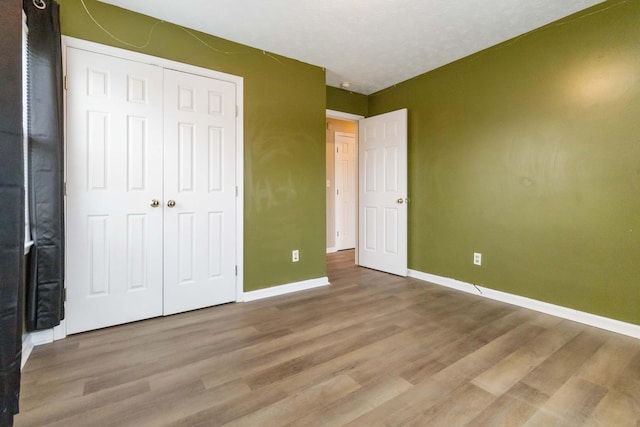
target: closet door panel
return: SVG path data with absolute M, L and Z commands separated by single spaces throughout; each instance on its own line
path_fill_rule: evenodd
M 163 189 L 162 166 L 163 159 L 162 110 L 163 97 L 162 68 L 73 48 L 67 48 L 67 142 L 66 165 L 67 179 L 66 244 L 67 334 L 75 333 L 162 315 L 163 285 L 162 281 L 163 211 L 162 206 L 152 207 L 152 200 L 162 200 Z
M 235 269 L 236 191 L 235 187 L 236 89 L 233 83 L 170 70 L 164 70 L 165 97 L 164 112 L 164 128 L 165 142 L 164 161 L 165 169 L 164 180 L 165 204 L 164 313 L 169 314 L 229 302 L 235 300 Z

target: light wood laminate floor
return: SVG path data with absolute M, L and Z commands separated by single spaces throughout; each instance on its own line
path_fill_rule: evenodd
M 270 426 L 546 426 L 640 426 L 640 341 L 635 339 L 408 278 L 402 278 L 353 266 L 353 250 L 330 255 L 327 267 L 332 286 L 249 303 L 232 304 L 76 335 L 35 349 L 23 372 L 21 412 L 16 418 L 16 426 Z

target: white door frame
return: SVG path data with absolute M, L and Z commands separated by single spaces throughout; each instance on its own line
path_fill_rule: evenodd
M 365 116 L 349 113 L 337 111 L 336 110 L 326 109 L 326 118 L 332 118 L 342 120 L 346 120 L 355 122 L 357 127 L 359 120 L 366 118 Z M 359 237 L 358 214 L 358 205 L 359 191 L 356 191 L 356 227 L 358 231 L 356 232 L 355 253 L 355 265 L 359 265 L 358 253 Z M 358 132 L 356 132 L 356 146 L 359 152 Z M 358 155 L 356 161 L 356 172 L 358 169 Z
M 237 189 L 236 206 L 236 263 L 237 267 L 236 284 L 236 302 L 244 301 L 243 280 L 243 257 L 244 201 L 244 158 L 243 95 L 243 78 L 241 77 L 205 68 L 156 57 L 67 36 L 62 36 L 62 45 L 63 73 L 66 77 L 67 58 L 66 53 L 69 47 L 93 52 L 157 66 L 165 68 L 234 83 L 236 88 L 236 101 L 237 105 L 236 124 L 236 185 Z M 52 338 L 56 340 L 66 337 L 66 324 L 63 320 L 60 325 L 53 329 Z M 64 96 L 64 150 L 65 160 L 64 175 L 65 183 L 67 178 L 66 161 L 66 90 Z M 65 197 L 65 213 L 67 207 Z
M 365 116 L 333 110 L 327 109 L 326 112 L 326 117 L 344 120 L 354 121 L 356 122 L 360 120 L 365 118 Z

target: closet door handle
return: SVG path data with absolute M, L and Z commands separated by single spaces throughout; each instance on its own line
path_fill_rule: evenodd
M 167 202 L 167 206 L 170 208 L 171 208 L 175 207 L 176 203 L 174 200 L 170 200 Z
M 160 202 L 156 199 L 152 199 L 150 205 L 153 208 L 157 208 L 159 206 Z

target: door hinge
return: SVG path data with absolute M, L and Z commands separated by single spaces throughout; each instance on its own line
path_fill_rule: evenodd
M 341 194 L 339 193 L 339 189 L 336 189 L 336 195 L 337 195 Z
M 340 238 L 340 234 L 338 230 L 336 234 L 338 238 L 339 236 Z
M 66 302 L 67 300 L 67 289 L 65 288 L 63 288 L 62 294 L 62 298 L 63 302 Z
M 63 193 L 66 198 L 67 195 L 67 185 L 66 180 L 63 184 Z
M 67 74 L 66 76 L 65 74 L 64 79 L 64 89 L 67 90 L 68 90 Z
M 239 194 L 239 189 L 237 185 L 235 188 L 235 194 L 237 198 Z
M 235 117 L 238 117 L 239 113 L 239 109 L 237 105 L 235 107 Z
M 238 267 L 236 264 L 235 269 L 235 276 L 239 275 L 238 274 Z

